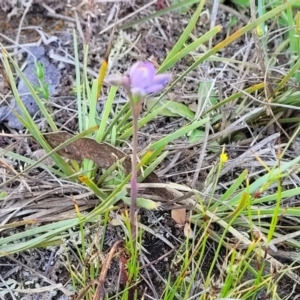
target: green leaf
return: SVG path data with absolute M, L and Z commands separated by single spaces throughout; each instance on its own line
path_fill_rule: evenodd
M 209 120 L 209 118 L 205 118 L 201 120 L 200 121 L 194 122 L 183 127 L 165 137 L 151 145 L 150 148 L 155 150 L 164 148 L 165 146 L 176 139 L 177 139 L 183 136 L 192 130 L 193 130 L 200 127 L 205 125 Z
M 164 106 L 164 107 L 159 113 L 159 115 L 166 116 L 183 117 L 191 121 L 194 120 L 195 115 L 185 104 L 174 101 L 165 100 L 163 99 L 158 101 L 158 103 L 156 98 L 151 98 L 146 100 L 146 107 L 151 111 L 158 108 L 160 106 Z
M 160 206 L 160 203 L 149 199 L 141 198 L 137 198 L 137 203 L 136 203 L 138 207 L 143 207 L 143 208 L 151 210 L 156 209 Z M 132 200 L 128 197 L 124 197 L 122 200 L 127 204 L 130 205 L 131 201 Z

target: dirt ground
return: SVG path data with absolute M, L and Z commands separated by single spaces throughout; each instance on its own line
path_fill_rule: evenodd
M 50 103 L 54 113 L 54 119 L 61 129 L 76 134 L 78 127 L 77 120 L 74 116 L 76 101 L 73 90 L 75 79 L 73 39 L 72 35 L 75 28 L 78 37 L 78 46 L 80 50 L 80 60 L 83 61 L 83 40 L 89 43 L 88 63 L 90 76 L 96 76 L 107 49 L 117 9 L 116 3 L 100 3 L 89 6 L 89 2 L 77 0 L 61 1 L 41 0 L 27 1 L 28 7 L 20 0 L 2 0 L 0 11 L 0 43 L 22 64 L 27 56 L 18 45 L 33 46 L 37 44 L 43 45 L 52 61 L 61 71 L 62 77 L 60 85 Z M 156 19 L 132 26 L 127 29 L 120 28 L 113 44 L 110 65 L 110 72 L 118 71 L 123 72 L 135 61 L 153 57 L 159 65 L 178 39 L 186 25 L 193 9 L 184 14 L 176 12 L 168 13 Z M 76 232 L 65 245 L 23 252 L 12 256 L 0 258 L 0 288 L 3 288 L 3 282 L 7 282 L 12 288 L 33 288 L 42 287 L 49 280 L 53 283 L 62 283 L 67 291 L 72 291 L 69 272 L 66 265 L 67 253 L 72 264 L 78 268 L 82 267 L 76 252 L 76 246 L 80 242 Z M 167 239 L 169 244 L 149 233 L 143 234 L 143 245 L 148 253 L 141 257 L 144 265 L 157 260 L 155 264 L 143 269 L 141 273 L 141 283 L 138 288 L 140 295 L 144 295 L 146 299 L 160 299 L 166 284 L 161 279 L 166 279 L 169 273 L 174 252 L 185 239 L 181 229 L 175 226 L 169 211 L 142 211 L 141 216 L 143 224 L 155 225 L 155 231 Z M 68 195 L 78 195 L 86 192 L 85 188 L 65 186 L 62 193 L 58 184 L 47 174 L 34 171 L 27 179 L 34 196 L 40 198 L 14 215 L 14 220 L 27 220 L 39 214 L 45 223 L 76 216 L 72 201 L 66 201 L 57 213 L 55 203 L 59 203 Z M 172 182 L 189 184 L 199 156 L 200 146 L 182 150 L 176 164 L 166 172 L 162 172 L 171 162 L 177 151 L 171 152 L 161 166 L 161 180 Z M 202 78 L 213 79 L 223 65 L 204 64 L 186 78 L 172 93 L 172 98 L 193 107 L 197 98 L 198 80 Z M 185 124 L 185 121 L 170 117 L 159 117 L 140 132 L 139 143 L 141 148 L 146 146 L 151 139 L 173 131 Z M 118 18 L 121 26 L 152 13 L 159 11 L 164 1 L 147 6 L 150 1 L 135 1 L 134 6 L 124 0 L 119 7 Z M 235 10 L 233 6 L 229 2 L 228 6 L 221 5 L 215 22 L 225 28 L 212 43 L 216 43 L 248 22 L 248 10 L 242 16 L 237 13 L 238 22 L 231 27 L 230 23 Z M 19 140 L 16 136 L 17 132 L 1 124 L 0 148 L 11 146 L 19 153 L 31 157 L 37 149 L 37 145 L 31 140 Z M 0 299 L 60 299 L 72 299 L 64 294 L 62 290 L 54 289 L 51 291 L 28 295 L 17 293 L 14 298 L 8 293 Z M 227 72 L 218 82 L 220 100 L 232 92 L 230 83 L 237 80 L 239 74 Z M 107 275 L 106 289 L 111 296 L 116 291 L 116 282 L 119 272 L 118 262 L 114 260 Z M 196 37 L 210 30 L 211 25 L 209 14 L 211 7 L 207 6 L 202 14 L 194 33 Z M 105 233 L 105 245 L 107 252 L 117 239 L 123 239 L 123 232 L 114 226 L 110 226 Z M 224 57 L 232 57 L 248 42 L 240 38 L 219 54 Z M 20 206 L 33 196 L 23 189 L 11 203 L 11 208 Z M 205 276 L 214 254 L 215 246 L 213 242 L 201 267 L 201 273 Z M 97 200 L 90 197 L 78 202 L 87 211 L 96 206 Z M 100 236 L 104 233 L 100 227 L 95 226 L 89 229 L 86 237 L 92 243 L 92 236 Z M 183 59 L 172 72 L 178 74 L 192 63 L 187 59 Z M 0 83 L 0 95 L 7 95 L 10 90 L 3 79 Z M 291 282 L 282 281 L 282 295 L 293 288 Z M 210 167 L 216 156 L 213 152 L 205 159 L 204 166 Z M 200 188 L 209 171 L 201 171 L 197 185 Z M 7 186 L 7 192 L 18 188 L 19 181 Z M 4 237 L 18 232 L 7 230 L 0 233 Z M 254 75 L 248 82 L 256 83 L 258 77 Z M 200 287 L 195 287 L 195 294 L 201 291 Z M 242 59 L 242 55 L 236 54 L 235 59 Z M 104 95 L 100 100 L 99 109 L 104 100 Z M 259 299 L 266 299 L 262 291 Z M 4 221 L 5 216 L 0 216 L 0 221 Z M 47 133 L 48 127 L 41 128 Z M 178 275 L 176 268 L 173 276 Z M 232 151 L 231 156 L 237 155 Z M 127 100 L 120 98 L 120 102 Z

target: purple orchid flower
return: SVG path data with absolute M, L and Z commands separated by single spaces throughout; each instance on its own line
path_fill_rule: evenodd
M 114 74 L 109 76 L 106 82 L 113 85 L 122 85 L 125 89 L 131 104 L 133 120 L 133 129 L 132 166 L 131 189 L 130 219 L 132 238 L 135 242 L 137 228 L 136 225 L 136 219 L 135 214 L 138 191 L 137 172 L 137 148 L 138 124 L 138 120 L 141 109 L 142 102 L 148 94 L 154 93 L 159 91 L 167 84 L 171 77 L 171 74 L 156 74 L 156 70 L 154 66 L 151 62 L 143 62 L 139 61 L 132 66 L 127 74 L 121 75 Z
M 167 84 L 171 77 L 171 74 L 166 73 L 164 74 L 156 74 L 156 70 L 154 66 L 151 62 L 145 62 L 139 61 L 134 64 L 126 75 L 110 75 L 107 80 L 108 83 L 115 85 L 122 85 L 126 90 L 129 96 L 133 96 L 144 97 L 149 94 L 158 92 Z

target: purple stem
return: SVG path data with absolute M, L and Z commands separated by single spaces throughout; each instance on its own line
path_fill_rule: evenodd
M 134 101 L 131 101 L 132 106 L 133 122 L 133 131 L 132 152 L 132 167 L 131 188 L 131 194 L 130 215 L 131 233 L 135 246 L 135 240 L 137 232 L 135 215 L 136 211 L 136 205 L 138 192 L 137 171 L 137 158 L 138 136 L 138 119 L 140 111 L 140 103 L 134 103 Z

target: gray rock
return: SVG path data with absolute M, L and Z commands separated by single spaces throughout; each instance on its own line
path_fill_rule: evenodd
M 60 71 L 51 63 L 49 59 L 45 53 L 45 48 L 41 47 L 32 47 L 28 49 L 31 54 L 28 54 L 27 61 L 26 60 L 27 65 L 23 73 L 31 84 L 33 86 L 39 86 L 38 81 L 36 74 L 36 70 L 35 61 L 39 61 L 43 65 L 45 74 L 44 79 L 45 83 L 49 83 L 49 89 L 50 95 L 54 92 L 60 83 L 61 75 Z M 39 110 L 38 106 L 33 98 L 30 94 L 28 90 L 24 81 L 20 80 L 18 84 L 18 91 L 20 95 L 21 99 L 28 111 L 31 116 L 34 116 Z M 4 122 L 8 122 L 8 126 L 19 131 L 25 127 L 22 124 L 12 111 L 12 109 L 8 106 L 0 107 L 0 123 Z M 22 115 L 21 111 L 16 102 L 14 98 L 9 105 L 13 107 L 18 114 Z

